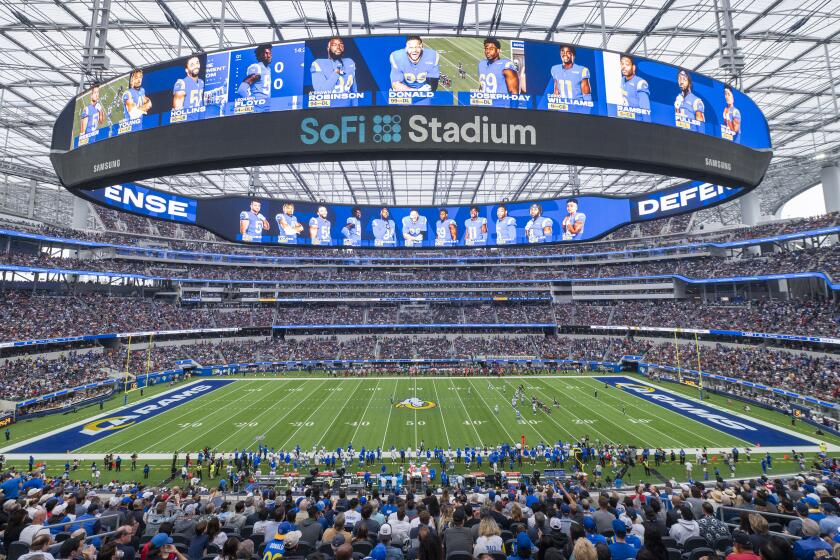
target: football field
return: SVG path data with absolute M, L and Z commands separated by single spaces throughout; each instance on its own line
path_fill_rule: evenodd
M 422 442 L 425 447 L 456 448 L 517 443 L 524 437 L 527 445 L 580 441 L 585 436 L 594 441 L 653 448 L 678 449 L 752 447 L 756 445 L 787 450 L 817 445 L 815 440 L 757 420 L 748 420 L 672 392 L 623 377 L 552 376 L 448 378 L 385 377 L 332 378 L 277 378 L 271 376 L 240 379 L 218 378 L 200 379 L 139 401 L 133 392 L 133 403 L 18 442 L 1 450 L 6 453 L 43 455 L 68 453 L 81 457 L 114 452 L 163 459 L 175 452 L 196 452 L 205 447 L 225 453 L 263 445 L 280 450 L 323 448 L 331 451 L 352 444 L 355 449 L 416 449 Z M 525 398 L 519 402 L 519 417 L 511 402 L 518 386 L 523 385 Z M 552 413 L 531 409 L 532 396 L 549 406 Z

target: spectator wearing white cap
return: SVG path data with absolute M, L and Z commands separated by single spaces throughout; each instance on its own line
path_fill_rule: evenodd
M 392 545 L 392 541 L 393 533 L 391 525 L 387 523 L 381 525 L 378 534 L 378 539 L 381 544 L 385 546 L 386 550 L 386 560 L 403 560 L 404 556 L 402 550 Z

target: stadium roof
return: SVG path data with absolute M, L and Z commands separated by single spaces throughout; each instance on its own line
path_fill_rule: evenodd
M 332 1 L 328 0 L 131 0 L 110 2 L 106 57 L 111 61 L 104 77 L 199 50 L 329 35 L 337 31 L 344 35 L 399 33 L 487 35 L 568 41 L 587 46 L 634 52 L 726 80 L 735 79 L 733 69 L 721 66 L 721 46 L 734 38 L 744 57 L 739 86 L 753 97 L 769 119 L 775 154 L 768 176 L 761 188 L 763 208 L 770 213 L 793 195 L 819 182 L 820 165 L 840 158 L 840 130 L 836 81 L 840 76 L 840 10 L 835 0 L 387 0 Z M 272 196 L 348 202 L 434 204 L 542 197 L 575 191 L 620 194 L 651 190 L 675 180 L 638 173 L 557 165 L 464 161 L 376 161 L 269 166 L 258 169 L 237 169 L 168 178 L 157 183 L 180 192 L 203 195 L 247 192 L 251 186 Z M 56 183 L 47 155 L 53 119 L 86 78 L 81 64 L 95 6 L 107 6 L 108 0 L 0 0 L 0 119 L 2 151 L 0 170 L 12 176 Z M 738 217 L 725 208 L 716 213 L 726 222 Z

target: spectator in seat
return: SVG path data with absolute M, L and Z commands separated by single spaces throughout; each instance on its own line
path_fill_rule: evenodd
M 707 501 L 702 504 L 703 517 L 698 522 L 700 535 L 707 541 L 709 547 L 713 547 L 716 540 L 723 537 L 729 537 L 730 533 L 728 528 L 724 522 L 714 517 L 714 508 L 713 504 Z
M 733 535 L 733 550 L 726 558 L 726 560 L 760 560 L 760 557 L 755 554 L 752 549 L 752 540 L 750 539 L 750 535 L 742 531 L 736 531 Z
M 663 542 L 661 534 L 657 526 L 646 527 L 643 546 L 639 551 L 636 558 L 638 560 L 668 560 L 669 556 L 668 551 Z
M 693 515 L 692 508 L 686 504 L 682 504 L 679 509 L 680 518 L 671 528 L 669 534 L 682 546 L 687 539 L 693 536 L 699 536 L 699 526 Z
M 457 551 L 471 553 L 473 546 L 471 531 L 463 526 L 467 518 L 464 509 L 459 507 L 454 510 L 453 515 L 453 525 L 446 529 L 443 534 L 444 549 L 447 555 Z
M 473 555 L 477 557 L 481 554 L 486 553 L 492 554 L 503 552 L 504 541 L 501 537 L 501 532 L 493 517 L 488 514 L 482 518 L 478 526 L 478 534 L 473 551 Z
M 596 549 L 590 540 L 585 538 L 580 538 L 575 541 L 573 549 L 572 558 L 575 560 L 597 560 L 598 557 Z
M 617 519 L 612 522 L 612 530 L 615 536 L 615 542 L 609 545 L 609 549 L 612 560 L 628 560 L 635 559 L 637 555 L 637 550 L 626 542 L 627 532 L 626 524 L 621 519 Z
M 386 560 L 403 560 L 404 556 L 402 550 L 392 545 L 392 528 L 390 524 L 385 523 L 380 526 L 378 534 L 379 543 L 385 547 L 386 551 Z
M 47 530 L 46 534 L 40 534 L 34 538 L 30 544 L 29 552 L 20 556 L 18 560 L 35 560 L 39 559 L 48 560 L 55 560 L 53 556 L 48 552 L 51 542 L 51 538 Z
M 823 558 L 827 558 L 832 555 L 832 547 L 819 537 L 819 526 L 817 522 L 811 519 L 804 519 L 802 523 L 802 538 L 794 543 L 793 550 L 793 554 L 797 560 L 815 560 Z

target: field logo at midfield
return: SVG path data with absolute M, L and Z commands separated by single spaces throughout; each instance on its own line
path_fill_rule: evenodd
M 140 417 L 136 415 L 126 415 L 100 419 L 86 424 L 80 433 L 88 435 L 95 435 L 101 432 L 117 430 L 125 428 L 134 424 L 136 419 Z
M 651 387 L 638 384 L 628 383 L 616 383 L 616 387 L 618 388 L 636 392 L 639 393 L 653 393 L 655 390 Z
M 430 409 L 436 407 L 436 403 L 430 401 L 426 401 L 416 397 L 412 397 L 403 400 L 393 406 L 396 408 L 405 408 L 413 410 L 425 410 Z

